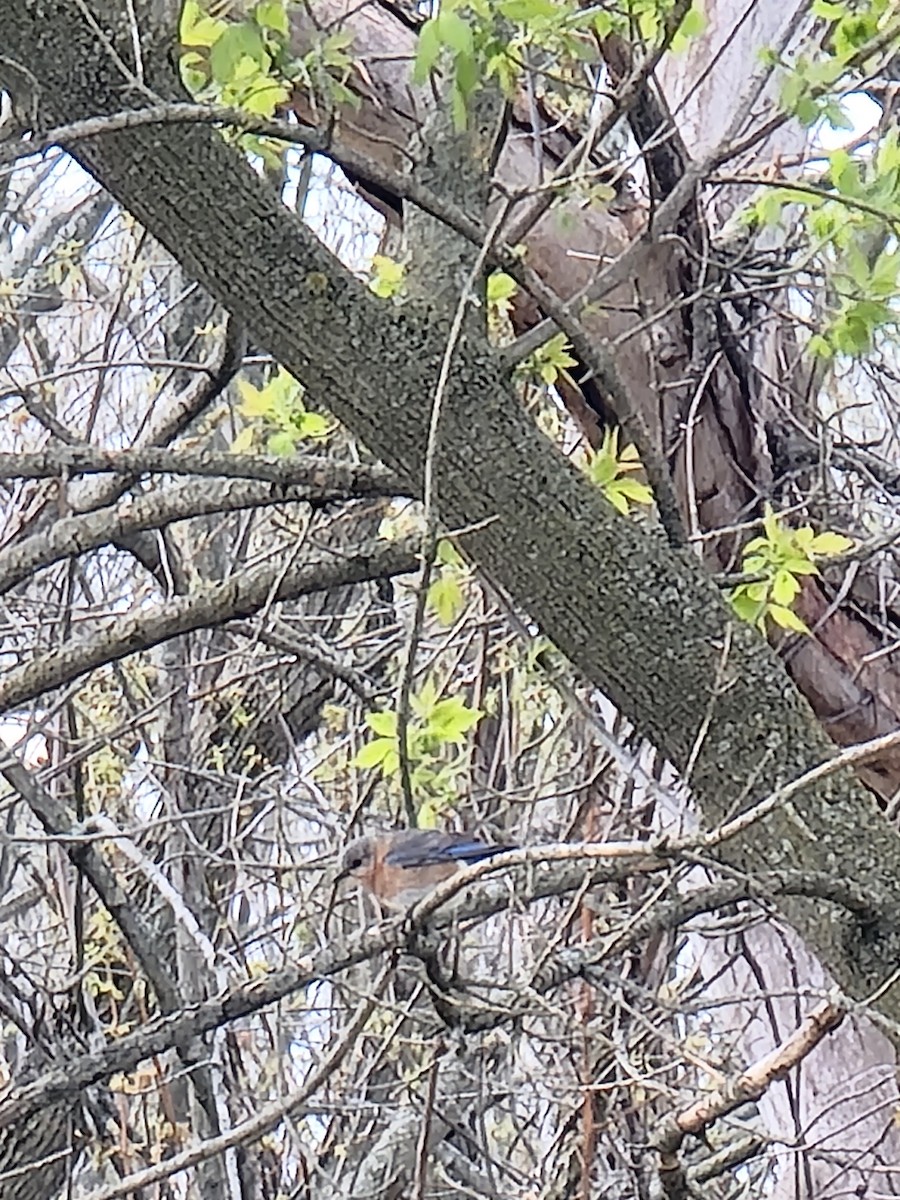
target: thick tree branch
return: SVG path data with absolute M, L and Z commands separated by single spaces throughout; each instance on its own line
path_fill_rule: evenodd
M 270 602 L 292 599 L 314 592 L 411 572 L 418 565 L 415 538 L 395 543 L 373 543 L 351 556 L 298 564 L 264 565 L 233 576 L 225 582 L 203 585 L 191 594 L 163 603 L 150 613 L 141 610 L 112 620 L 106 628 L 92 637 L 72 641 L 52 652 L 8 672 L 0 683 L 0 711 L 10 711 L 49 690 L 64 685 L 92 669 L 149 648 L 165 640 L 201 628 L 219 625 L 238 617 L 248 617 Z
M 160 1162 L 132 1173 L 112 1185 L 89 1192 L 85 1200 L 115 1200 L 119 1197 L 133 1195 L 138 1191 L 199 1164 L 233 1147 L 252 1143 L 286 1119 L 303 1115 L 310 1099 L 330 1078 L 357 1043 L 357 1039 L 383 992 L 390 970 L 388 965 L 373 982 L 372 990 L 357 1007 L 356 1011 L 324 1058 L 300 1088 L 286 1096 L 263 1106 L 259 1111 L 221 1134 L 193 1144 Z
M 724 1086 L 679 1112 L 664 1119 L 650 1139 L 659 1156 L 659 1173 L 664 1195 L 671 1197 L 687 1195 L 687 1174 L 678 1156 L 678 1151 L 687 1134 L 700 1135 L 715 1122 L 751 1100 L 758 1100 L 771 1084 L 782 1078 L 813 1051 L 825 1037 L 839 1026 L 844 1018 L 845 1011 L 832 1003 L 824 1002 L 817 1006 L 794 1032 L 771 1052 Z
M 333 978 L 361 962 L 407 948 L 417 954 L 416 939 L 419 933 L 432 934 L 454 926 L 462 919 L 488 916 L 509 907 L 509 887 L 497 885 L 468 889 L 455 905 L 437 912 L 421 904 L 406 917 L 383 921 L 350 939 L 298 957 L 291 967 L 234 987 L 230 992 L 158 1019 L 112 1042 L 97 1053 L 72 1058 L 63 1069 L 54 1069 L 0 1098 L 0 1128 L 28 1119 L 43 1106 L 120 1072 L 129 1072 L 143 1060 L 273 1004 L 319 980 Z M 675 928 L 702 913 L 746 899 L 772 901 L 783 895 L 817 896 L 834 903 L 860 904 L 856 891 L 828 878 L 788 872 L 753 881 L 724 882 L 654 908 L 637 931 L 614 942 L 607 937 L 595 945 L 558 949 L 554 961 L 530 983 L 534 990 L 546 993 L 579 976 L 590 978 L 592 970 L 658 930 Z M 525 905 L 543 899 L 670 869 L 671 861 L 653 856 L 650 845 L 624 843 L 620 845 L 557 845 L 510 852 L 495 860 L 515 869 L 515 903 Z M 515 1002 L 499 1015 L 482 1010 L 472 1028 L 497 1024 L 531 1012 L 531 1003 L 516 984 Z M 468 882 L 480 879 L 487 867 L 466 869 Z
M 0 595 L 24 580 L 34 571 L 67 557 L 78 555 L 106 544 L 118 543 L 140 531 L 163 528 L 171 523 L 202 515 L 231 512 L 270 505 L 302 502 L 320 505 L 375 494 L 367 485 L 372 479 L 365 479 L 362 492 L 343 486 L 289 487 L 263 482 L 214 481 L 201 486 L 193 483 L 120 501 L 117 507 L 59 519 L 46 532 L 32 535 L 0 552 Z
M 125 475 L 170 474 L 257 480 L 287 487 L 308 488 L 311 499 L 324 499 L 335 491 L 345 491 L 348 496 L 398 494 L 407 494 L 397 474 L 381 466 L 341 462 L 325 456 L 300 455 L 281 457 L 150 446 L 123 450 L 111 450 L 88 446 L 55 446 L 46 450 L 29 453 L 0 453 L 0 479 L 29 478 L 63 478 L 71 476 L 108 473 Z
M 228 1023 L 258 1011 L 318 981 L 332 978 L 359 963 L 405 948 L 417 918 L 387 920 L 356 935 L 343 945 L 337 942 L 297 958 L 291 966 L 262 978 L 239 984 L 227 993 L 160 1018 L 114 1041 L 96 1053 L 74 1056 L 62 1067 L 49 1070 L 35 1080 L 8 1092 L 0 1101 L 0 1128 L 27 1120 L 53 1100 L 75 1093 L 116 1073 L 131 1071 L 138 1063 Z M 587 882 L 595 886 L 626 879 L 635 869 L 635 862 L 610 858 L 586 866 L 583 861 L 536 862 L 516 887 L 516 901 L 528 905 L 536 900 L 579 890 Z M 509 907 L 509 890 L 502 885 L 470 891 L 453 909 L 428 918 L 428 930 L 441 931 L 463 918 L 486 916 Z

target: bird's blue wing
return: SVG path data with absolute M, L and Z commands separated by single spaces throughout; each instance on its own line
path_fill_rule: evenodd
M 428 865 L 455 863 L 465 864 L 479 861 L 515 847 L 507 845 L 492 845 L 461 835 L 450 834 L 438 831 L 422 830 L 393 834 L 393 843 L 384 860 L 387 865 L 404 868 Z

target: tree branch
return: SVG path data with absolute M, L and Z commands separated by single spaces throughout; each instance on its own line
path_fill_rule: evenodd
M 776 1048 L 727 1084 L 662 1121 L 658 1130 L 651 1135 L 651 1143 L 659 1155 L 659 1174 L 665 1196 L 687 1196 L 686 1174 L 677 1153 L 687 1134 L 699 1135 L 716 1121 L 752 1100 L 758 1100 L 772 1083 L 782 1078 L 812 1052 L 827 1035 L 835 1030 L 844 1019 L 845 1010 L 829 1002 L 823 1002 L 816 1007 L 798 1028 Z
M 509 907 L 510 894 L 507 886 L 485 886 L 467 891 L 452 908 L 428 913 L 421 904 L 405 917 L 389 919 L 361 931 L 344 944 L 335 943 L 298 957 L 290 967 L 235 986 L 227 993 L 158 1019 L 90 1054 L 79 1056 L 8 1093 L 0 1102 L 0 1128 L 29 1119 L 41 1107 L 120 1072 L 128 1072 L 145 1059 L 269 1006 L 317 981 L 331 978 L 364 961 L 406 948 L 415 954 L 415 934 L 427 929 L 429 934 L 455 927 L 460 920 L 492 915 Z M 516 904 L 527 905 L 542 899 L 628 879 L 637 874 L 666 870 L 671 863 L 651 857 L 637 842 L 606 847 L 597 844 L 544 846 L 503 855 L 503 861 L 519 868 L 515 884 Z M 834 881 L 790 872 L 784 875 L 717 885 L 673 904 L 647 916 L 644 932 L 674 927 L 720 904 L 791 894 L 833 897 Z M 532 983 L 539 991 L 548 991 L 589 972 L 614 953 L 623 953 L 634 943 L 630 935 L 611 949 L 607 944 L 559 950 L 559 960 Z M 532 1010 L 526 1000 L 521 1012 L 516 1005 L 489 1017 L 493 1025 Z M 472 869 L 470 879 L 479 877 Z
M 105 859 L 90 842 L 81 842 L 71 836 L 76 831 L 68 808 L 33 779 L 26 767 L 7 759 L 0 766 L 0 773 L 30 808 L 48 834 L 63 837 L 66 852 L 77 870 L 85 876 L 117 925 L 155 991 L 161 1008 L 165 1011 L 176 1010 L 180 999 L 174 979 L 157 952 L 158 941 L 131 903 Z
M 352 556 L 291 565 L 264 565 L 233 576 L 225 582 L 202 585 L 194 593 L 160 604 L 150 613 L 140 610 L 112 620 L 103 631 L 88 639 L 73 640 L 50 653 L 9 671 L 0 682 L 0 711 L 9 711 L 50 690 L 63 685 L 92 669 L 149 648 L 172 637 L 201 628 L 220 625 L 237 617 L 248 617 L 270 602 L 292 599 L 314 592 L 411 572 L 417 568 L 416 539 L 409 539 L 395 543 L 371 543 Z
M 343 944 L 337 942 L 296 958 L 291 966 L 257 979 L 239 984 L 227 993 L 159 1018 L 91 1053 L 70 1058 L 63 1067 L 53 1068 L 35 1080 L 10 1091 L 0 1102 L 0 1128 L 28 1120 L 45 1105 L 119 1073 L 131 1071 L 138 1063 L 235 1020 L 243 1018 L 324 979 L 332 978 L 361 962 L 407 947 L 410 931 L 421 923 L 415 915 L 393 919 L 364 930 Z M 524 905 L 546 897 L 580 890 L 588 880 L 593 885 L 622 881 L 635 871 L 635 863 L 613 857 L 585 866 L 584 860 L 534 863 L 517 885 L 516 900 Z M 449 928 L 462 918 L 481 917 L 504 910 L 509 904 L 509 890 L 504 885 L 472 890 L 451 910 L 428 918 L 428 932 Z
M 30 536 L 0 552 L 0 595 L 39 569 L 67 557 L 73 557 L 106 544 L 118 543 L 141 531 L 160 528 L 193 517 L 286 503 L 314 503 L 318 505 L 348 500 L 363 495 L 379 494 L 369 486 L 372 481 L 370 477 L 364 480 L 360 492 L 344 485 L 304 487 L 259 482 L 213 481 L 203 486 L 193 483 L 120 501 L 117 506 L 57 520 L 47 531 Z M 348 474 L 338 469 L 338 477 Z
M 320 498 L 338 489 L 353 495 L 410 494 L 397 474 L 381 466 L 341 462 L 325 456 L 301 455 L 282 457 L 151 446 L 120 450 L 110 450 L 88 446 L 55 446 L 46 450 L 30 453 L 0 453 L 0 479 L 29 478 L 55 478 L 102 473 L 130 475 L 159 474 L 193 475 L 262 481 L 286 487 L 308 487 L 313 498 Z

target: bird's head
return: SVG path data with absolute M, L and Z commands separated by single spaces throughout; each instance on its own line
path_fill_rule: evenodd
M 372 837 L 360 837 L 348 844 L 340 857 L 336 880 L 339 881 L 350 877 L 360 879 L 372 870 L 375 849 Z

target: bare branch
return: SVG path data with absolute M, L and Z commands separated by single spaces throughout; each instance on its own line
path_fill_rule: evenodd
M 331 488 L 321 485 L 310 487 L 259 482 L 212 481 L 203 486 L 195 483 L 122 500 L 112 509 L 107 508 L 58 520 L 45 532 L 35 534 L 0 551 L 0 595 L 24 580 L 34 571 L 67 557 L 73 557 L 106 544 L 116 544 L 141 531 L 162 528 L 174 522 L 202 515 L 231 512 L 277 504 L 296 503 L 328 504 L 376 494 L 371 477 L 363 476 L 362 491 L 339 484 Z M 338 477 L 345 473 L 338 469 Z
M 156 1164 L 132 1173 L 111 1186 L 88 1193 L 84 1200 L 115 1200 L 119 1197 L 133 1195 L 137 1190 L 159 1182 L 237 1146 L 247 1145 L 257 1140 L 286 1118 L 299 1116 L 305 1111 L 307 1102 L 330 1078 L 355 1046 L 356 1041 L 382 994 L 382 990 L 393 968 L 390 961 L 382 970 L 364 999 L 319 1066 L 311 1072 L 301 1088 L 284 1098 L 264 1105 L 258 1113 L 219 1135 L 194 1144 Z
M 157 473 L 259 480 L 287 487 L 292 486 L 309 488 L 312 494 L 345 490 L 350 494 L 409 494 L 397 474 L 381 466 L 339 462 L 332 458 L 309 456 L 279 457 L 149 446 L 125 450 L 108 450 L 85 446 L 55 446 L 51 449 L 33 453 L 0 453 L 0 479 L 29 478 L 63 478 L 85 474 L 108 473 L 138 476 Z
M 417 546 L 409 540 L 395 543 L 371 543 L 352 556 L 291 565 L 261 566 L 236 575 L 226 582 L 202 585 L 193 594 L 160 604 L 152 613 L 139 612 L 113 619 L 101 633 L 66 645 L 25 665 L 9 671 L 0 684 L 0 709 L 9 711 L 50 690 L 71 681 L 93 668 L 151 647 L 175 636 L 251 615 L 270 602 L 293 599 L 310 593 L 411 572 L 417 567 Z
M 846 1015 L 844 1009 L 832 1003 L 824 1002 L 816 1007 L 799 1028 L 770 1053 L 758 1061 L 736 1078 L 679 1112 L 664 1119 L 659 1129 L 652 1135 L 651 1142 L 660 1157 L 658 1170 L 665 1195 L 673 1197 L 687 1195 L 685 1172 L 677 1153 L 687 1134 L 698 1135 L 722 1117 L 727 1115 L 749 1101 L 759 1099 L 771 1084 L 782 1078 L 812 1052 L 826 1036 L 840 1025 Z

